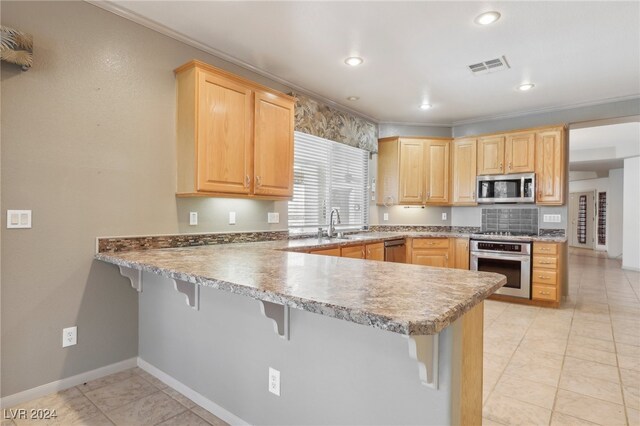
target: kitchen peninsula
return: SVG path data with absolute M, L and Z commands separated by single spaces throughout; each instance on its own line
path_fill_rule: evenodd
M 117 265 L 139 292 L 139 351 L 142 367 L 173 382 L 174 387 L 193 396 L 227 421 L 269 424 L 382 424 L 401 423 L 440 424 L 477 424 L 481 423 L 483 301 L 505 283 L 503 275 L 308 254 L 295 251 L 321 247 L 329 242 L 316 239 L 234 243 L 191 247 L 109 252 L 103 238 L 96 259 Z M 279 397 L 267 392 L 268 368 L 280 370 L 282 387 Z M 394 235 L 373 234 L 368 239 L 379 241 Z

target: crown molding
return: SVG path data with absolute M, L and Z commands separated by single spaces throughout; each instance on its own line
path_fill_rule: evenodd
M 83 0 L 87 3 L 112 13 L 176 40 L 241 67 L 286 86 L 295 92 L 309 96 L 330 106 L 361 118 L 378 124 L 379 120 L 373 117 L 345 106 L 321 95 L 316 93 L 250 64 L 233 56 L 211 47 L 179 32 L 175 31 L 164 25 L 140 15 L 125 8 L 106 0 Z
M 457 126 L 504 119 L 521 117 L 535 114 L 555 112 L 573 109 L 582 107 L 586 107 L 599 105 L 636 99 L 640 101 L 640 95 L 637 94 L 625 96 L 608 98 L 592 101 L 561 105 L 522 111 L 511 113 L 486 116 L 465 120 L 453 121 L 452 126 Z

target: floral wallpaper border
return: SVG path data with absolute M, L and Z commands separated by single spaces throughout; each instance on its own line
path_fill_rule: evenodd
M 378 149 L 378 127 L 376 123 L 361 118 L 338 110 L 317 101 L 307 96 L 296 93 L 290 93 L 296 98 L 295 109 L 295 130 L 341 143 L 376 153 Z

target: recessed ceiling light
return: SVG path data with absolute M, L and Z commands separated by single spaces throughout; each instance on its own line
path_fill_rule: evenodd
M 347 65 L 354 66 L 354 67 L 362 64 L 363 63 L 363 59 L 359 57 L 349 57 L 345 59 L 345 62 Z
M 355 96 L 350 96 L 346 98 L 347 100 L 351 101 L 355 101 L 359 100 L 359 97 Z
M 491 12 L 486 12 L 481 14 L 475 18 L 475 22 L 480 25 L 488 25 L 497 21 L 501 16 L 501 14 L 495 11 L 489 11 Z
M 432 105 L 428 103 L 424 103 L 420 105 L 420 109 L 425 110 L 431 109 Z
M 524 83 L 526 84 L 522 84 L 517 88 L 521 91 L 528 91 L 535 87 L 535 84 L 531 83 Z

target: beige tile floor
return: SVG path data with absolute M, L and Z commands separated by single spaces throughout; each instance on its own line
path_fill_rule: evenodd
M 484 425 L 640 425 L 640 274 L 622 270 L 619 262 L 588 251 L 572 250 L 569 260 L 569 297 L 560 309 L 549 309 L 489 301 L 485 305 Z M 72 425 L 160 425 L 167 426 L 190 425 L 226 425 L 221 420 L 144 371 L 135 368 L 26 403 L 14 408 L 55 408 L 59 417 L 51 424 Z M 18 426 L 29 423 L 6 421 L 0 426 Z M 33 424 L 46 425 L 40 421 Z
M 560 309 L 556 310 L 489 301 L 485 305 L 484 403 L 483 412 L 484 425 L 640 425 L 640 273 L 622 270 L 618 261 L 588 250 L 571 249 L 569 260 L 569 296 Z
M 120 425 L 124 426 L 147 425 L 176 426 L 222 426 L 228 424 L 168 386 L 155 377 L 138 368 L 128 370 L 105 377 L 13 407 L 13 409 L 41 409 L 56 410 L 57 418 L 48 421 L 38 420 L 4 420 L 0 426 L 43 425 L 64 425 L 93 426 Z

